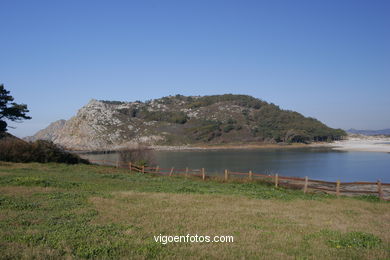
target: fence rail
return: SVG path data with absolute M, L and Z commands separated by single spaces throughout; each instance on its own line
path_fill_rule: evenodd
M 307 176 L 305 178 L 274 175 L 270 175 L 259 173 L 255 173 L 251 171 L 243 172 L 230 171 L 225 169 L 223 177 L 225 181 L 235 178 L 234 179 L 247 177 L 249 181 L 261 180 L 275 185 L 275 187 L 281 186 L 291 188 L 302 189 L 304 193 L 316 190 L 332 194 L 341 195 L 363 195 L 367 194 L 374 195 L 378 195 L 379 199 L 390 201 L 390 183 L 383 183 L 379 180 L 376 182 L 335 182 L 309 179 Z M 171 176 L 175 175 L 199 177 L 204 180 L 213 176 L 206 174 L 205 168 L 197 169 L 189 169 L 191 168 L 177 169 L 175 167 L 167 168 L 160 168 L 159 166 L 149 167 L 137 165 L 131 162 L 127 163 L 117 161 L 101 160 L 89 160 L 93 163 L 115 166 L 119 168 L 126 168 L 132 171 L 144 173 L 157 174 Z

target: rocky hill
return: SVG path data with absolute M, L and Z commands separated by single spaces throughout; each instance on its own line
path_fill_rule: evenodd
M 156 145 L 186 145 L 232 143 L 243 143 L 264 142 L 268 143 L 285 142 L 307 142 L 339 139 L 346 134 L 343 130 L 329 128 L 318 120 L 306 117 L 296 112 L 284 110 L 273 104 L 249 96 L 226 94 L 227 95 L 204 96 L 170 96 L 144 102 L 125 102 L 92 100 L 85 106 L 78 111 L 77 115 L 66 121 L 61 120 L 53 123 L 47 128 L 28 138 L 28 140 L 44 139 L 52 141 L 69 149 L 86 150 L 112 149 L 127 144 L 142 143 Z
M 52 123 L 47 127 L 46 128 L 39 131 L 33 136 L 26 137 L 23 139 L 27 141 L 44 140 L 53 140 L 57 139 L 58 135 L 60 131 L 64 126 L 66 122 L 66 120 L 59 120 Z

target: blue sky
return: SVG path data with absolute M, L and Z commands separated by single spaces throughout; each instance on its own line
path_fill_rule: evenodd
M 314 117 L 333 127 L 375 129 L 390 128 L 390 1 L 329 0 L 289 1 L 206 0 L 182 1 L 157 0 L 129 1 L 38 1 L 0 0 L 0 80 L 15 98 L 17 102 L 28 104 L 33 119 L 20 124 L 10 123 L 16 128 L 10 131 L 19 136 L 29 135 L 59 119 L 68 119 L 92 98 L 96 99 L 129 101 L 142 100 L 177 94 L 190 95 L 204 95 L 230 93 L 248 94 L 276 104 L 285 109 L 295 110 L 305 115 Z

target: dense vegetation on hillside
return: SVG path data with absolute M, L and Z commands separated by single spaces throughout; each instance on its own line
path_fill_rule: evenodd
M 247 95 L 240 95 L 227 94 L 223 95 L 219 95 L 195 97 L 178 95 L 165 97 L 155 100 L 148 101 L 130 110 L 121 111 L 129 116 L 149 121 L 156 121 L 184 125 L 184 133 L 190 142 L 217 142 L 226 143 L 228 142 L 247 141 L 285 142 L 289 143 L 294 142 L 330 141 L 340 139 L 346 135 L 345 131 L 328 127 L 316 119 L 305 117 L 297 112 L 281 109 L 277 106 Z M 168 109 L 150 109 L 156 103 L 164 106 Z M 188 114 L 192 111 L 197 111 L 197 116 L 190 117 Z M 227 107 L 221 114 L 220 107 Z M 105 101 L 109 104 L 113 104 L 113 102 Z

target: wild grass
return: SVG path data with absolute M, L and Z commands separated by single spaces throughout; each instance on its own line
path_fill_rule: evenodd
M 362 200 L 351 198 L 337 198 L 333 196 L 318 194 L 305 195 L 300 191 L 282 189 L 258 183 L 250 183 L 207 181 L 181 177 L 156 177 L 145 174 L 130 173 L 126 170 L 108 167 L 85 165 L 0 163 L 0 259 L 48 259 L 76 258 L 125 259 L 174 258 L 215 259 L 257 258 L 272 259 L 388 259 L 390 255 L 390 203 Z M 170 243 L 163 245 L 154 241 L 153 236 L 166 235 L 234 235 L 234 243 Z

